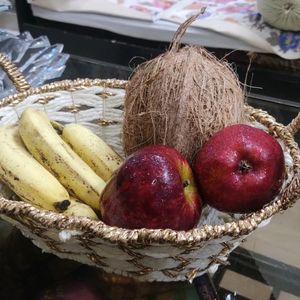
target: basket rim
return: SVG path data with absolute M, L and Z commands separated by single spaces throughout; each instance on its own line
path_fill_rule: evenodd
M 300 194 L 300 152 L 298 146 L 289 130 L 283 124 L 277 123 L 275 119 L 266 112 L 260 109 L 256 109 L 245 104 L 245 109 L 250 118 L 266 126 L 269 130 L 277 135 L 285 144 L 290 153 L 293 160 L 293 168 L 294 174 L 291 181 L 282 192 L 280 199 L 272 202 L 259 211 L 250 214 L 244 215 L 242 219 L 220 225 L 205 225 L 186 231 L 177 231 L 169 229 L 136 229 L 132 230 L 109 226 L 100 221 L 96 221 L 86 218 L 66 216 L 58 213 L 39 209 L 28 203 L 21 201 L 13 201 L 0 196 L 0 214 L 13 218 L 16 218 L 18 222 L 32 223 L 32 230 L 36 229 L 36 224 L 44 228 L 53 228 L 59 231 L 66 230 L 74 230 L 79 232 L 86 236 L 90 236 L 97 237 L 112 243 L 127 244 L 136 245 L 156 243 L 161 244 L 175 244 L 178 246 L 196 246 L 203 242 L 214 239 L 219 239 L 226 235 L 238 237 L 251 233 L 257 226 L 277 213 L 292 206 Z M 0 104 L 0 108 L 10 105 L 16 105 L 30 95 L 67 90 L 77 90 L 93 86 L 126 89 L 127 80 L 107 79 L 86 79 L 67 80 L 50 83 L 37 88 L 30 88 L 25 91 L 3 98 Z

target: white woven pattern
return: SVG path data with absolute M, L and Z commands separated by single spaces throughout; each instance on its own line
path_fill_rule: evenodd
M 87 249 L 77 237 L 80 237 L 82 233 L 78 232 L 74 232 L 66 233 L 70 238 L 64 241 L 61 240 L 62 233 L 53 229 L 49 230 L 45 230 L 43 234 L 46 238 L 44 239 L 39 236 L 20 223 L 6 216 L 0 215 L 3 219 L 20 229 L 24 236 L 32 240 L 34 244 L 46 252 L 54 254 L 61 258 L 70 259 L 89 265 L 99 267 L 108 272 L 137 278 L 142 281 L 179 281 L 187 280 L 186 274 L 194 270 L 198 270 L 193 277 L 198 276 L 206 272 L 206 268 L 210 265 L 211 271 L 216 271 L 217 263 L 211 264 L 212 257 L 217 257 L 223 261 L 227 261 L 227 256 L 220 256 L 219 254 L 224 247 L 221 243 L 226 242 L 232 245 L 231 251 L 241 243 L 245 236 L 235 239 L 231 237 L 226 237 L 217 240 L 213 240 L 203 243 L 202 247 L 196 248 L 188 254 L 185 253 L 185 249 L 180 249 L 171 245 L 153 245 L 149 246 L 145 249 L 134 249 L 136 259 L 126 252 L 126 250 L 120 248 L 115 244 L 110 244 L 98 238 L 94 238 L 89 241 L 89 244 L 95 244 Z M 176 278 L 169 277 L 172 273 L 172 269 L 181 265 L 181 261 L 175 258 L 184 257 L 185 260 L 190 261 L 180 272 L 176 272 Z M 146 268 L 151 268 L 153 272 L 143 275 L 138 275 L 134 274 Z M 93 257 L 100 260 L 100 264 L 93 261 Z M 54 250 L 52 246 L 59 248 L 59 252 Z M 138 264 L 134 265 L 132 262 L 134 258 Z M 53 242 L 49 248 L 49 239 Z M 169 270 L 170 275 L 164 274 Z M 137 257 L 140 253 L 141 257 Z
M 116 89 L 106 88 L 98 86 L 93 87 L 74 91 L 64 91 L 47 93 L 29 96 L 25 100 L 14 106 L 8 106 L 0 109 L 0 125 L 16 123 L 24 109 L 29 106 L 39 109 L 45 110 L 50 118 L 62 123 L 80 123 L 89 128 L 109 143 L 118 153 L 123 154 L 121 142 L 121 133 L 122 109 L 124 94 L 124 89 Z M 100 126 L 95 123 L 102 120 L 107 120 L 114 121 L 119 124 L 107 126 Z M 44 99 L 52 99 L 48 103 L 42 104 Z M 111 94 L 107 99 L 100 95 Z

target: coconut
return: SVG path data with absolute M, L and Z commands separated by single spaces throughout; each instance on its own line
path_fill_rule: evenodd
M 127 84 L 124 107 L 123 139 L 124 150 L 127 155 L 146 145 L 153 144 L 164 144 L 175 148 L 180 152 L 191 162 L 195 154 L 214 133 L 231 124 L 241 123 L 243 119 L 244 101 L 244 94 L 236 75 L 228 63 L 217 58 L 200 46 L 188 46 L 180 47 L 180 40 L 188 27 L 199 15 L 195 15 L 180 25 L 174 36 L 168 51 L 157 57 L 138 66 Z

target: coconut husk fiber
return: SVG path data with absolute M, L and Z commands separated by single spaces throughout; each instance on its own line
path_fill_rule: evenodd
M 146 145 L 153 144 L 163 144 L 174 147 L 192 162 L 196 153 L 209 138 L 216 132 L 229 125 L 243 122 L 244 94 L 236 75 L 228 63 L 218 59 L 203 48 L 196 46 L 190 46 L 180 47 L 180 39 L 188 27 L 199 15 L 190 18 L 178 28 L 168 51 L 152 60 L 146 62 L 138 66 L 129 81 L 126 90 L 124 109 L 123 138 L 124 150 L 127 155 Z

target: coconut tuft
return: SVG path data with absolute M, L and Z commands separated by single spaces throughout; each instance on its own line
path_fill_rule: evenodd
M 203 48 L 196 46 L 187 46 L 180 48 L 180 39 L 188 27 L 199 15 L 191 17 L 178 28 L 168 51 L 157 57 L 138 66 L 129 81 L 126 90 L 124 109 L 123 138 L 124 150 L 127 155 L 146 145 L 155 144 L 164 144 L 175 148 L 180 152 L 191 162 L 197 152 L 202 146 L 214 133 L 231 124 L 241 123 L 243 119 L 244 99 L 244 94 L 236 75 L 228 63 L 218 59 Z

